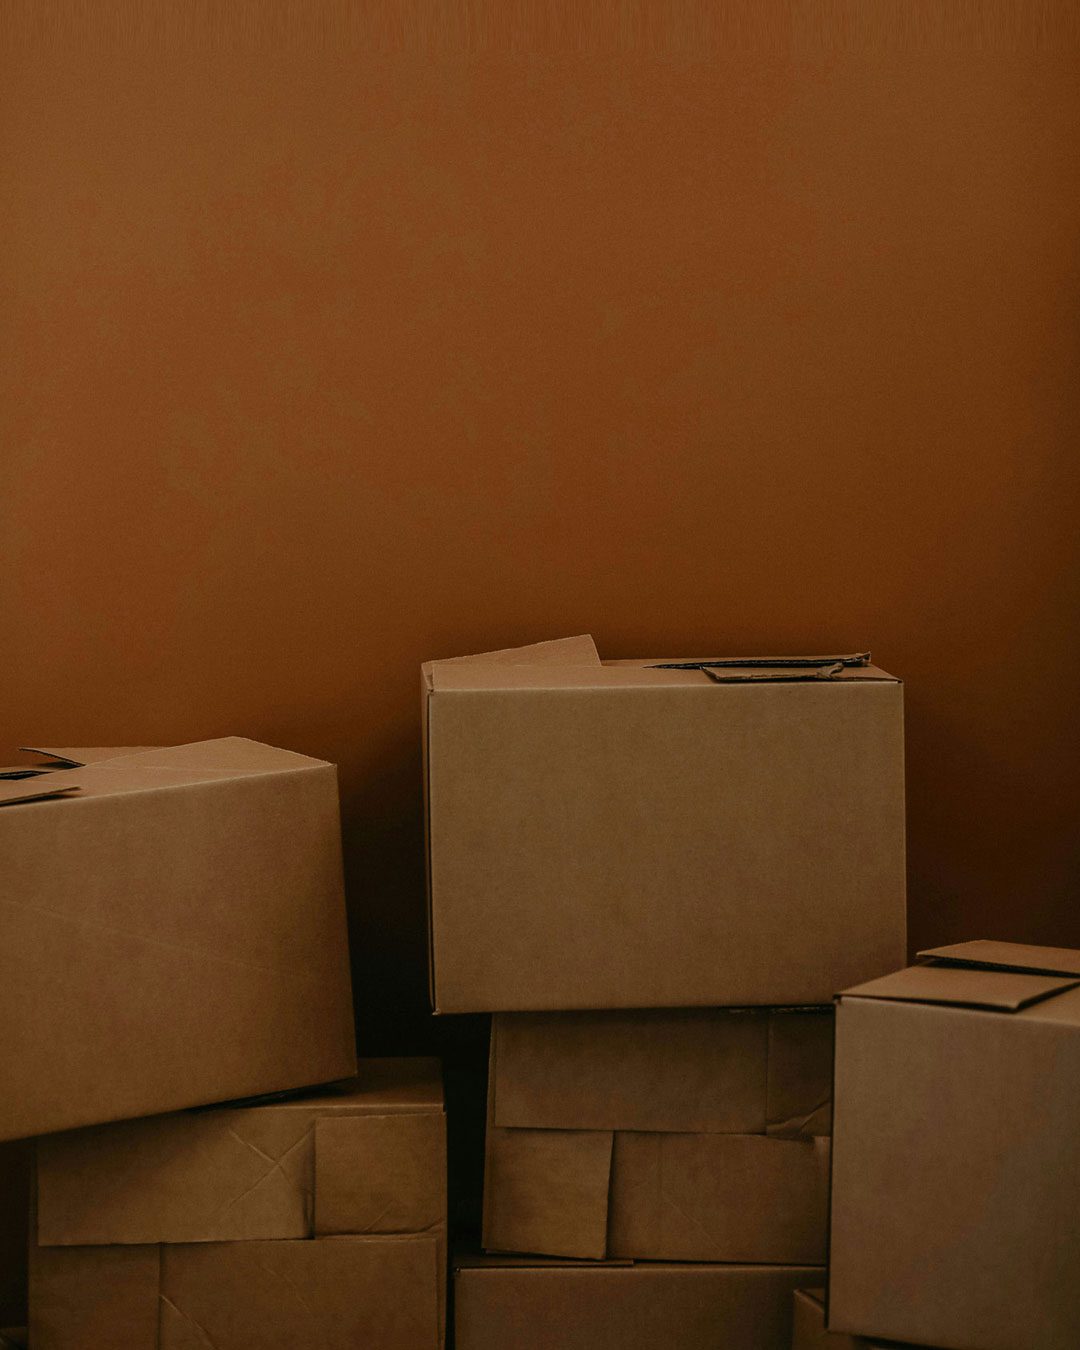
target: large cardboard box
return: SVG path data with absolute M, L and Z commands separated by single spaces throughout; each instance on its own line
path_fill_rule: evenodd
M 925 962 L 845 992 L 837 1004 L 835 1118 L 828 1318 L 830 1329 L 957 1350 L 1076 1350 L 1080 1338 L 1080 951 L 980 941 L 928 951 Z
M 489 1258 L 458 1262 L 454 1273 L 456 1350 L 790 1350 L 793 1289 L 821 1276 L 820 1268 L 789 1266 L 753 1266 L 638 1264 L 577 1265 L 550 1261 Z
M 329 1081 L 356 1071 L 336 773 L 331 764 L 235 737 L 164 749 L 62 753 L 64 763 L 84 754 L 86 764 L 0 781 L 0 947 L 5 957 L 5 978 L 0 983 L 0 1140 Z
M 583 1009 L 823 1003 L 844 987 L 894 969 L 906 957 L 902 686 L 863 657 L 600 662 L 591 638 L 580 638 L 424 666 L 422 682 L 433 1000 L 437 1012 Z
M 489 1086 L 483 1242 L 488 1251 L 537 1253 L 565 1257 L 816 1264 L 825 1260 L 833 1019 L 829 1010 L 692 1010 L 500 1015 L 493 1017 Z
M 36 1193 L 36 1244 L 31 1253 L 30 1330 L 36 1350 L 83 1350 L 101 1344 L 124 1345 L 125 1350 L 177 1350 L 188 1345 L 243 1350 L 251 1346 L 378 1346 L 387 1350 L 435 1350 L 441 1340 L 445 1301 L 446 1183 L 445 1122 L 438 1062 L 422 1060 L 363 1060 L 359 1077 L 309 1096 L 173 1114 L 56 1135 L 39 1141 Z

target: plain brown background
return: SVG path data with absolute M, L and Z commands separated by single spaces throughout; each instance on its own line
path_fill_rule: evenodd
M 0 745 L 158 743 L 242 733 L 339 763 L 361 1044 L 370 1053 L 432 1046 L 425 995 L 417 672 L 421 660 L 590 630 L 607 656 L 863 649 L 906 680 L 912 945 L 983 936 L 1077 946 L 1077 476 L 1080 218 L 1080 61 L 1034 23 L 1013 41 L 1017 6 L 984 5 L 999 31 L 951 38 L 852 27 L 853 6 L 814 7 L 839 25 L 829 38 L 784 27 L 791 10 L 773 0 L 745 10 L 758 27 L 731 35 L 647 22 L 642 6 L 539 32 L 474 4 L 440 26 L 438 7 L 392 6 L 376 27 L 310 23 L 276 36 L 204 6 L 205 29 L 141 28 L 102 4 L 92 33 L 83 6 L 20 8 L 5 41 L 1 129 L 0 273 L 6 318 L 0 396 L 0 598 L 7 651 Z

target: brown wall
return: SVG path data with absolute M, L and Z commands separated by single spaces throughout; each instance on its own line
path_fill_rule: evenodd
M 1077 494 L 1080 125 L 1076 59 L 1059 53 L 808 49 L 801 55 L 433 52 L 376 56 L 298 41 L 291 47 L 111 44 L 90 51 L 78 33 L 67 48 L 12 45 L 4 60 L 0 273 L 8 318 L 0 396 L 5 664 L 0 744 L 166 742 L 236 733 L 269 739 L 340 763 L 363 1045 L 379 1051 L 426 1044 L 417 732 L 417 668 L 422 659 L 591 629 L 607 655 L 871 648 L 908 683 L 912 940 L 917 944 L 981 935 L 1077 944 Z

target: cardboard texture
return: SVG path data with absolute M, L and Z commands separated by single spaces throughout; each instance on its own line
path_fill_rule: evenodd
M 438 1012 L 591 1009 L 823 1003 L 840 989 L 895 968 L 906 955 L 903 777 L 902 686 L 860 656 L 767 662 L 601 662 L 588 638 L 427 665 L 422 680 L 433 1004 Z
M 828 1317 L 829 1329 L 954 1350 L 1015 1350 L 1020 1346 L 1065 1350 L 1080 1345 L 1080 1227 L 1076 1217 L 1080 1190 L 1080 952 L 967 943 L 954 960 L 938 956 L 899 975 L 872 982 L 841 995 L 837 1011 L 834 1145 Z
M 306 1097 L 156 1117 L 52 1136 L 38 1141 L 36 1245 L 31 1254 L 31 1328 L 35 1346 L 63 1350 L 108 1343 L 155 1350 L 211 1343 L 220 1349 L 252 1345 L 435 1346 L 442 1330 L 446 1271 L 446 1178 L 445 1123 L 438 1063 L 425 1060 L 363 1060 L 358 1078 Z M 98 1340 L 109 1326 L 122 1340 Z
M 824 1290 L 797 1290 L 794 1296 L 792 1350 L 890 1350 L 884 1342 L 838 1332 L 830 1332 L 826 1326 Z M 892 1350 L 905 1350 L 894 1342 Z
M 826 1010 L 647 1010 L 624 1013 L 501 1014 L 493 1018 L 484 1199 L 484 1246 L 488 1251 L 538 1253 L 563 1257 L 820 1264 L 824 1261 L 828 1185 L 832 1018 Z
M 822 1275 L 811 1267 L 694 1265 L 573 1265 L 538 1261 L 493 1261 L 458 1265 L 454 1272 L 456 1350 L 719 1350 L 788 1350 L 791 1344 L 792 1290 Z
M 322 762 L 237 737 L 166 749 L 79 752 L 95 762 L 0 784 L 0 847 L 5 862 L 0 902 L 0 943 L 9 964 L 0 989 L 0 1018 L 5 1040 L 0 1082 L 0 1138 L 14 1138 L 348 1077 L 356 1068 L 335 768 Z
M 216 1243 L 169 1246 L 118 1246 L 38 1249 L 32 1264 L 31 1342 L 36 1350 L 98 1350 L 122 1346 L 126 1350 L 293 1350 L 298 1346 L 343 1350 L 369 1345 L 384 1350 L 440 1350 L 439 1246 L 434 1238 L 380 1236 Z

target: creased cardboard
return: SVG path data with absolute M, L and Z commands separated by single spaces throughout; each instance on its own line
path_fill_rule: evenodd
M 5 863 L 0 888 L 0 940 L 9 973 L 0 986 L 0 1022 L 6 1035 L 0 1078 L 0 1138 L 13 1138 L 327 1081 L 356 1071 L 335 768 L 331 765 L 237 737 L 114 756 L 0 785 L 0 849 Z
M 445 1123 L 438 1063 L 430 1060 L 363 1060 L 358 1078 L 306 1096 L 123 1122 L 44 1138 L 38 1142 L 36 1241 L 31 1254 L 31 1318 L 36 1344 L 64 1349 L 91 1344 L 104 1326 L 122 1327 L 124 1347 L 179 1350 L 203 1329 L 220 1349 L 253 1345 L 426 1345 L 429 1310 L 441 1335 L 445 1289 L 446 1187 Z M 341 1249 L 362 1238 L 373 1247 L 344 1254 Z M 349 1300 L 370 1304 L 363 1312 L 341 1312 Z M 409 1249 L 387 1253 L 373 1249 L 379 1242 Z
M 434 1231 L 445 1223 L 445 1121 L 437 1060 L 362 1060 L 357 1078 L 315 1093 L 260 1104 L 187 1111 L 46 1136 L 37 1145 L 37 1234 L 40 1245 L 138 1244 L 300 1238 L 321 1234 Z
M 455 1271 L 455 1325 L 457 1350 L 720 1350 L 790 1350 L 793 1289 L 821 1276 L 813 1267 L 713 1265 L 574 1265 L 537 1261 L 493 1260 L 459 1264 Z
M 1080 1170 L 1080 993 L 1075 978 L 1080 952 L 980 944 L 976 962 L 967 950 L 958 965 L 942 958 L 845 993 L 838 1001 L 828 1323 L 829 1329 L 956 1350 L 1015 1350 L 1018 1345 L 1060 1350 L 1080 1346 L 1080 1226 L 1077 1222 Z
M 832 1018 L 825 1010 L 731 1010 L 651 1011 L 622 1013 L 500 1014 L 493 1019 L 484 1204 L 484 1246 L 488 1251 L 538 1253 L 569 1258 L 819 1263 L 824 1261 L 828 1182 Z
M 438 1350 L 441 1343 L 437 1244 L 433 1238 L 345 1237 L 310 1240 L 157 1246 L 41 1248 L 32 1268 L 31 1341 L 36 1350 L 98 1350 L 122 1346 L 126 1350 L 292 1350 L 299 1346 L 344 1350 L 367 1345 L 384 1350 Z
M 477 658 L 426 665 L 422 684 L 433 999 L 437 1012 L 809 1004 L 827 1002 L 838 989 L 896 968 L 905 955 L 902 691 L 900 683 L 856 656 L 812 667 L 722 666 L 722 684 L 707 663 L 650 661 L 602 663 L 574 641 L 550 646 L 543 659 Z

